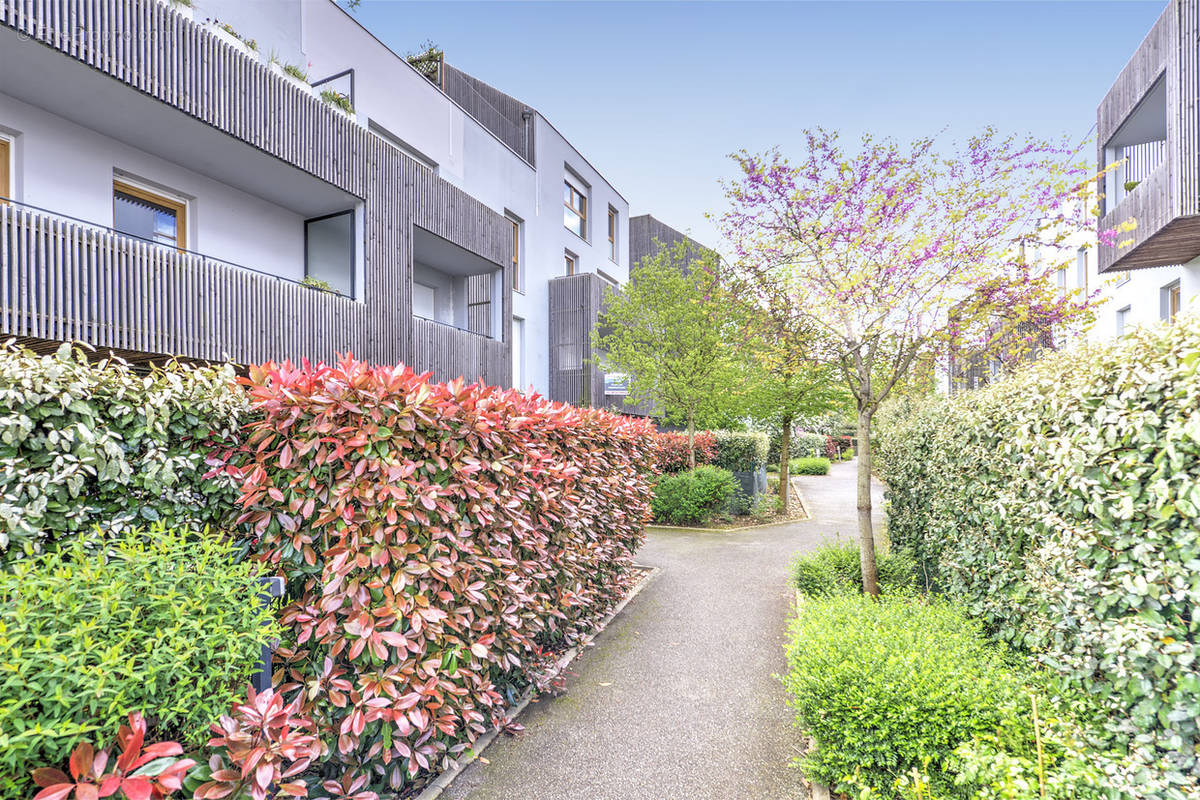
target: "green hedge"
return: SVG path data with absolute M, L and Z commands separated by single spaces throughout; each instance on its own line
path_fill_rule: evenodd
M 63 765 L 70 750 L 82 740 L 108 741 L 130 712 L 139 711 L 152 723 L 154 740 L 175 739 L 193 747 L 208 740 L 208 728 L 245 689 L 261 654 L 261 644 L 279 633 L 273 612 L 263 606 L 250 562 L 235 563 L 233 547 L 212 536 L 198 536 L 156 526 L 146 531 L 129 530 L 111 541 L 106 555 L 85 547 L 83 536 L 52 552 L 14 563 L 10 572 L 0 572 L 0 798 L 10 800 L 32 796 L 31 768 Z
M 740 486 L 730 471 L 709 465 L 704 465 L 688 471 L 660 476 L 655 485 L 651 505 L 655 521 L 676 525 L 683 525 L 700 523 L 725 509 Z
M 1141 329 L 1112 344 L 1053 354 L 991 388 L 917 406 L 891 406 L 878 417 L 877 460 L 886 483 L 891 543 L 914 553 L 929 584 L 958 600 L 995 636 L 1031 653 L 1081 691 L 1090 692 L 1106 706 L 1108 742 L 1137 749 L 1149 761 L 1163 754 L 1181 771 L 1197 773 L 1196 744 L 1200 730 L 1200 508 L 1200 318 L 1186 314 L 1173 325 Z
M 859 546 L 856 542 L 827 542 L 810 552 L 798 555 L 792 563 L 793 586 L 805 595 L 813 597 L 849 593 L 862 593 L 862 581 Z M 877 554 L 878 583 L 882 592 L 888 593 L 912 589 L 914 582 L 915 562 L 906 553 L 881 553 Z
M 247 406 L 244 392 L 232 384 L 232 368 L 193 368 L 175 364 L 142 376 L 117 359 L 99 365 L 89 364 L 83 352 L 64 344 L 54 356 L 40 356 L 8 346 L 0 350 L 0 567 L 27 554 L 42 551 L 64 534 L 92 530 L 95 525 L 112 531 L 157 520 L 193 528 L 224 525 L 238 493 L 229 479 L 203 480 L 205 448 L 197 445 L 208 439 L 227 440 L 236 431 Z
M 750 471 L 760 469 L 767 463 L 769 448 L 768 438 L 765 433 L 757 432 L 714 431 L 716 446 L 716 455 L 712 462 L 715 466 L 732 471 Z
M 804 458 L 794 458 L 789 461 L 789 473 L 795 475 L 828 475 L 831 465 L 830 459 L 823 457 L 806 457 Z

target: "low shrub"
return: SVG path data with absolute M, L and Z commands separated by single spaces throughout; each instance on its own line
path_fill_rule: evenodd
M 813 597 L 862 592 L 862 581 L 859 545 L 855 542 L 826 542 L 811 552 L 798 555 L 792 562 L 793 585 L 804 595 Z M 877 551 L 876 558 L 878 585 L 882 593 L 902 593 L 914 588 L 916 565 L 912 558 L 902 553 L 883 553 Z
M 942 771 L 957 746 L 994 730 L 1002 717 L 1002 708 L 1021 694 L 1022 682 L 983 639 L 977 625 L 954 607 L 940 602 L 842 594 L 805 601 L 791 627 L 787 650 L 788 670 L 784 680 L 800 725 L 815 741 L 815 750 L 801 761 L 807 777 L 848 793 L 854 782 L 889 798 L 897 795 L 894 782 L 913 769 L 926 770 L 936 791 L 949 790 L 953 780 Z
M 783 512 L 782 500 L 777 494 L 769 492 L 756 495 L 750 503 L 748 514 L 758 521 L 765 521 Z
M 73 747 L 86 739 L 108 739 L 129 713 L 138 713 L 153 722 L 153 736 L 196 746 L 204 741 L 207 730 L 243 688 L 257 665 L 263 642 L 278 633 L 270 611 L 264 608 L 252 565 L 236 562 L 232 546 L 213 536 L 197 536 L 158 525 L 146 530 L 130 529 L 109 541 L 108 556 L 84 546 L 91 537 L 82 537 L 53 552 L 14 563 L 10 572 L 0 572 L 0 797 L 10 800 L 29 797 L 28 771 L 35 766 L 62 764 Z
M 0 570 L 14 560 L 52 548 L 57 539 L 102 528 L 108 532 L 155 521 L 199 530 L 206 525 L 221 527 L 231 518 L 238 492 L 229 479 L 205 480 L 207 440 L 233 441 L 246 408 L 245 393 L 232 384 L 233 368 L 194 368 L 175 363 L 142 376 L 116 358 L 90 364 L 84 351 L 65 344 L 54 355 L 43 356 L 7 345 L 0 347 Z
M 243 524 L 259 537 L 251 556 L 287 577 L 277 691 L 312 721 L 327 758 L 321 765 L 322 789 L 335 797 L 358 797 L 364 788 L 398 794 L 464 752 L 554 661 L 555 655 L 584 636 L 622 597 L 632 576 L 632 555 L 643 540 L 656 454 L 651 423 L 593 409 L 577 409 L 520 393 L 457 381 L 434 383 L 403 366 L 372 366 L 347 358 L 334 365 L 251 367 L 245 380 L 253 409 L 244 444 L 212 453 L 213 468 L 242 482 Z
M 729 470 L 707 465 L 686 472 L 661 476 L 655 484 L 652 506 L 655 521 L 678 525 L 701 523 L 725 509 L 741 488 Z
M 831 465 L 829 458 L 820 457 L 793 458 L 789 462 L 789 473 L 793 475 L 828 475 Z
M 824 456 L 826 436 L 821 434 L 804 432 L 800 432 L 793 435 L 789 447 L 790 454 L 795 457 L 805 458 Z
M 688 433 L 670 432 L 659 432 L 654 435 L 657 452 L 657 468 L 662 473 L 675 473 L 690 469 Z M 712 432 L 702 431 L 694 433 L 695 460 L 697 465 L 712 463 L 716 455 L 716 440 Z
M 752 471 L 762 468 L 767 463 L 769 446 L 766 434 L 758 432 L 713 431 L 717 451 L 711 463 L 721 468 L 732 471 Z
M 1143 751 L 1147 764 L 1168 757 L 1179 771 L 1200 777 L 1197 747 L 1200 737 L 1200 629 L 1195 618 L 1200 596 L 1200 414 L 1200 316 L 1184 313 L 1171 325 L 1144 326 L 1112 343 L 1052 353 L 987 388 L 943 399 L 891 404 L 878 416 L 877 462 L 886 483 L 891 542 L 915 555 L 929 583 L 960 603 L 999 639 L 1036 657 L 1079 690 L 1103 700 L 1107 747 Z

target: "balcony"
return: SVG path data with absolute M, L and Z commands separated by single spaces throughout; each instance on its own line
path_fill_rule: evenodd
M 0 205 L 0 334 L 44 341 L 80 340 L 99 348 L 125 353 L 177 355 L 192 359 L 243 363 L 303 358 L 332 360 L 338 352 L 360 352 L 367 343 L 367 306 L 352 299 L 199 254 L 159 245 L 75 220 L 8 203 Z
M 1133 223 L 1134 229 L 1116 235 L 1121 247 L 1100 247 L 1099 262 L 1101 273 L 1184 263 L 1200 255 L 1200 112 L 1194 97 L 1200 65 L 1197 61 L 1197 21 L 1200 17 L 1200 0 L 1172 0 L 1113 85 L 1097 110 L 1098 165 L 1110 169 L 1103 180 L 1099 227 L 1102 232 Z

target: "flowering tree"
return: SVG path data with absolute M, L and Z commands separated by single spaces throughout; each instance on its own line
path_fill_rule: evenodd
M 806 152 L 796 165 L 777 152 L 734 155 L 743 175 L 725 186 L 731 207 L 720 219 L 745 285 L 760 295 L 760 304 L 774 315 L 802 319 L 823 332 L 830 346 L 824 357 L 834 365 L 855 401 L 859 447 L 857 500 L 864 588 L 877 594 L 870 486 L 872 416 L 917 360 L 952 344 L 979 352 L 1001 347 L 1011 354 L 1022 340 L 1037 341 L 1041 331 L 1074 323 L 1090 315 L 1089 298 L 1059 292 L 1050 277 L 1066 260 L 1049 256 L 1071 233 L 1092 223 L 1079 196 L 1089 177 L 1067 148 L 1035 140 L 1000 136 L 990 128 L 943 156 L 930 138 L 906 146 L 865 136 L 856 152 L 843 150 L 835 133 L 819 129 L 806 132 Z

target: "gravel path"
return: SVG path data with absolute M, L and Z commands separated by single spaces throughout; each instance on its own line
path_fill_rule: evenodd
M 441 797 L 462 800 L 777 800 L 808 797 L 798 772 L 787 764 L 797 753 L 798 738 L 781 684 L 774 676 L 784 670 L 783 645 L 792 594 L 787 582 L 790 557 L 834 536 L 856 540 L 854 461 L 834 465 L 829 476 L 797 478 L 813 520 L 739 533 L 650 532 L 637 560 L 662 570 L 573 664 L 565 695 L 533 702 L 519 720 L 528 730 L 518 737 L 502 737 L 459 777 Z M 883 500 L 876 496 L 877 517 Z

